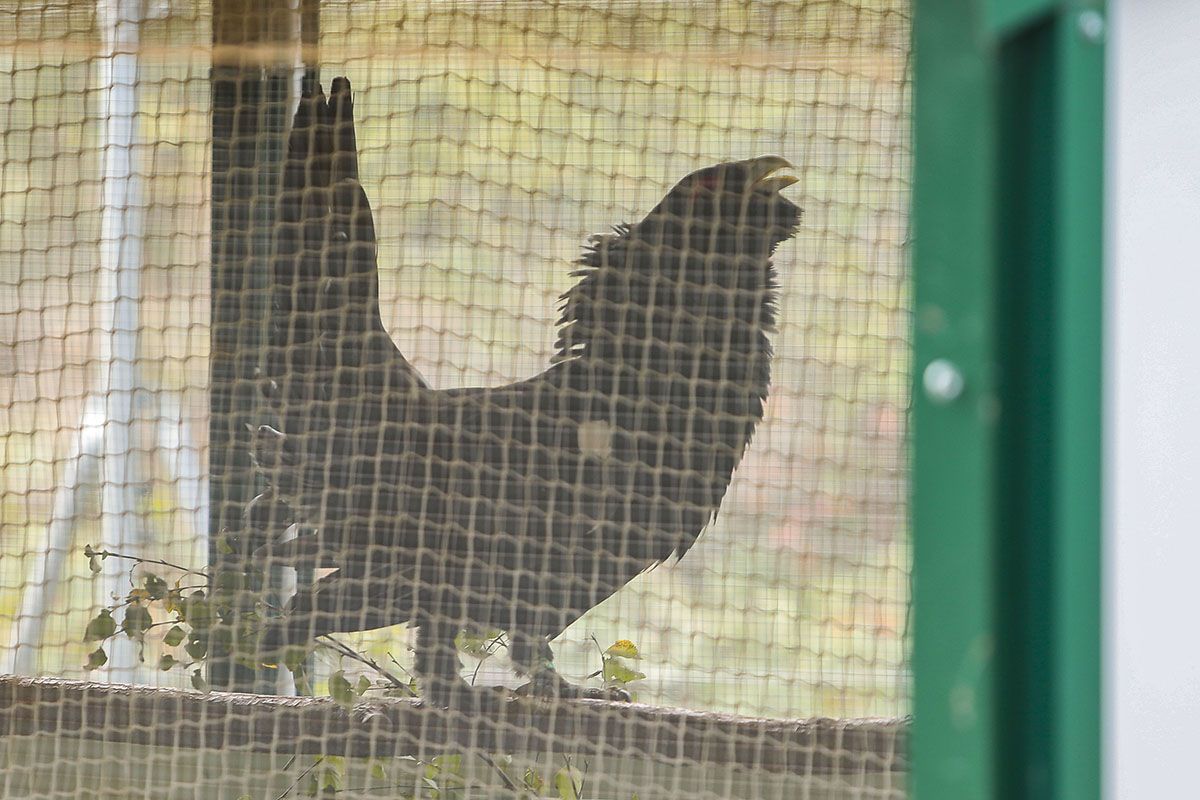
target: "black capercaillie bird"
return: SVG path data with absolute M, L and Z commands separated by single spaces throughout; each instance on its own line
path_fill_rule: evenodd
M 297 594 L 265 633 L 265 648 L 303 643 L 321 634 L 369 629 L 405 622 L 417 625 L 416 669 L 434 703 L 455 703 L 464 686 L 454 641 L 461 629 L 507 630 L 514 664 L 542 690 L 563 695 L 580 694 L 553 671 L 548 641 L 643 571 L 688 549 L 715 514 L 759 420 L 768 391 L 778 288 L 771 255 L 798 227 L 801 210 L 779 192 L 797 179 L 776 173 L 789 164 L 776 155 L 718 164 L 682 178 L 642 220 L 593 237 L 573 273 L 579 282 L 563 295 L 555 355 L 549 368 L 532 378 L 496 388 L 433 390 L 398 351 L 380 321 L 374 227 L 368 199 L 360 184 L 349 81 L 336 79 L 328 101 L 319 91 L 302 99 L 290 137 L 272 274 L 276 325 L 264 392 L 278 415 L 278 427 L 260 426 L 254 438 L 254 458 L 269 488 L 248 510 L 252 523 L 274 537 L 258 554 L 288 565 L 337 569 Z

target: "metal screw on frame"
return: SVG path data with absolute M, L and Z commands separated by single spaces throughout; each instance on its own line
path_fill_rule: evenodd
M 927 365 L 922 375 L 922 384 L 927 397 L 933 402 L 939 404 L 948 404 L 959 398 L 965 389 L 965 379 L 960 369 L 952 362 L 946 359 L 939 358 L 932 361 Z

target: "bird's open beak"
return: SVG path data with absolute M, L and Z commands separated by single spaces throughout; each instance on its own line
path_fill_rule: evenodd
M 782 157 L 771 155 L 749 160 L 751 176 L 751 185 L 756 189 L 765 189 L 769 191 L 778 191 L 799 182 L 799 178 L 791 175 L 775 175 L 780 169 L 796 169 L 793 165 Z

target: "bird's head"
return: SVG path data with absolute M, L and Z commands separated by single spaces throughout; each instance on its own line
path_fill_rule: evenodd
M 781 156 L 769 155 L 738 161 L 721 163 L 695 171 L 678 182 L 644 220 L 641 227 L 649 227 L 661 236 L 663 244 L 693 251 L 710 252 L 757 257 L 769 254 L 777 244 L 793 235 L 802 211 L 780 191 L 799 181 L 797 177 L 779 172 L 793 166 Z
M 694 335 L 698 325 L 715 324 L 709 333 L 727 343 L 736 339 L 744 344 L 748 326 L 760 329 L 759 336 L 774 325 L 778 286 L 770 257 L 777 246 L 796 232 L 802 210 L 780 192 L 799 180 L 780 171 L 793 166 L 780 156 L 765 156 L 704 167 L 682 178 L 639 223 L 617 226 L 611 234 L 593 236 L 579 263 L 584 267 L 574 273 L 582 279 L 563 296 L 557 359 L 572 360 L 584 353 L 611 359 L 618 340 L 634 345 L 620 358 L 639 359 L 659 357 L 661 349 L 646 348 L 647 342 Z M 743 324 L 736 337 L 725 327 L 732 320 Z

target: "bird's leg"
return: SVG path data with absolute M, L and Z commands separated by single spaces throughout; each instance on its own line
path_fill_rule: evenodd
M 453 628 L 446 622 L 427 617 L 419 620 L 414 667 L 422 686 L 422 692 L 425 699 L 432 704 L 443 707 L 451 707 L 465 684 L 460 675 L 461 665 L 454 642 Z
M 578 686 L 569 682 L 558 673 L 553 664 L 553 653 L 546 638 L 532 636 L 523 632 L 510 632 L 510 656 L 515 667 L 530 678 L 530 682 L 519 689 L 519 693 L 550 699 L 598 699 L 628 702 L 632 699 L 627 691 L 617 688 L 598 688 Z
M 460 675 L 461 666 L 455 641 L 460 626 L 447 620 L 424 617 L 418 620 L 419 629 L 416 646 L 415 670 L 421 681 L 423 698 L 428 705 L 465 711 L 481 711 L 498 707 L 500 698 L 493 692 L 472 687 Z

